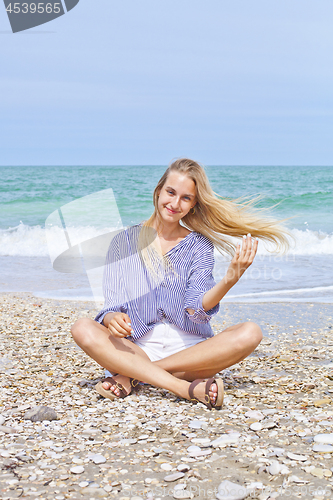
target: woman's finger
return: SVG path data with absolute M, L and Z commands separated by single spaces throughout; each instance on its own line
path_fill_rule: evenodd
M 122 335 L 120 336 L 126 336 L 130 335 L 130 331 L 129 333 L 128 330 L 122 327 L 114 318 L 109 324 L 109 329 L 113 328 L 111 329 L 112 333 L 116 332 L 120 334 Z
M 232 260 L 233 264 L 234 263 L 238 260 L 240 254 L 241 248 L 241 247 L 240 243 L 237 243 L 237 244 L 234 256 Z
M 257 252 L 258 247 L 258 243 L 259 241 L 257 237 L 254 241 L 252 248 L 251 255 L 250 254 L 250 258 L 253 262 L 255 256 Z
M 111 335 L 116 338 L 124 338 L 126 335 L 123 334 L 118 332 L 116 328 L 114 328 L 110 323 L 108 326 L 108 329 Z
M 242 241 L 242 246 L 240 254 L 241 259 L 243 259 L 245 257 L 247 249 L 247 238 L 244 234 Z
M 130 318 L 129 318 L 127 314 L 126 316 L 125 313 L 119 322 L 120 326 L 125 330 L 127 335 L 130 335 L 135 332 L 132 329 Z
M 246 238 L 246 243 L 247 243 L 246 247 L 246 251 L 244 256 L 245 260 L 249 260 L 250 254 L 251 254 L 252 246 L 252 238 L 250 233 L 249 233 Z

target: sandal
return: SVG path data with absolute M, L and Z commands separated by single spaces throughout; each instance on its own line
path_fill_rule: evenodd
M 98 382 L 95 387 L 95 390 L 102 396 L 111 400 L 120 399 L 124 398 L 129 395 L 131 392 L 130 390 L 129 394 L 122 385 L 113 378 L 114 377 L 118 375 L 119 374 L 114 374 L 113 377 L 109 377 L 102 382 L 102 381 Z M 120 395 L 118 396 L 113 392 L 104 388 L 102 385 L 104 381 L 107 381 L 116 386 L 116 388 L 120 391 Z M 136 379 L 130 378 L 131 387 L 135 390 L 140 382 L 140 381 Z
M 203 379 L 197 379 L 190 384 L 189 391 L 190 400 L 194 402 L 199 402 L 204 404 L 211 410 L 212 408 L 220 410 L 222 406 L 224 397 L 224 387 L 223 382 L 221 378 L 213 378 L 215 377 L 207 379 L 209 380 Z M 194 389 L 199 383 L 207 381 L 206 382 L 205 391 L 205 400 L 201 401 L 194 397 Z M 209 389 L 213 383 L 216 383 L 218 391 L 216 400 L 215 404 L 212 404 L 209 394 Z

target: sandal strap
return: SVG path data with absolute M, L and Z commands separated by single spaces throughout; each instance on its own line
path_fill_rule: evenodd
M 207 380 L 205 379 L 197 379 L 190 384 L 189 391 L 190 400 L 192 401 L 199 402 L 205 404 L 208 409 L 210 410 L 216 406 L 211 404 L 211 400 L 209 394 L 209 390 L 211 386 L 215 381 L 216 383 L 216 378 L 212 377 Z M 204 401 L 201 401 L 194 397 L 194 390 L 197 385 L 202 382 L 206 382 L 205 389 Z
M 110 380 L 106 380 L 109 382 L 117 388 L 120 392 L 120 396 L 117 397 L 121 398 L 125 398 L 128 394 L 128 392 L 126 392 L 123 386 L 112 377 L 106 377 Z M 115 376 L 119 374 L 114 375 Z
M 204 379 L 196 379 L 190 384 L 188 392 L 189 392 L 190 400 L 196 402 L 201 402 L 196 398 L 194 396 L 194 390 L 196 386 L 200 383 L 204 381 Z
M 140 384 L 140 381 L 137 379 L 132 378 L 130 379 L 131 385 L 134 389 L 135 388 Z
M 205 390 L 205 403 L 207 407 L 211 410 L 214 406 L 213 404 L 212 406 L 211 400 L 209 394 L 209 390 L 212 384 L 213 383 L 215 382 L 215 378 L 214 377 L 207 379 Z

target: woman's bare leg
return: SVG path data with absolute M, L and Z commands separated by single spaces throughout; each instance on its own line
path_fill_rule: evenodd
M 232 326 L 209 339 L 156 362 L 157 365 L 177 377 L 190 381 L 200 378 L 206 378 L 211 377 L 222 370 L 227 368 L 241 361 L 254 351 L 262 339 L 262 333 L 260 327 L 256 324 L 251 322 L 247 322 Z
M 107 329 L 103 326 L 90 319 L 85 318 L 77 321 L 72 328 L 72 335 L 76 343 L 92 358 L 103 367 L 112 372 L 120 373 L 125 376 L 134 378 L 158 387 L 164 388 L 184 398 L 188 398 L 188 391 L 189 383 L 175 377 L 166 371 L 152 363 L 147 356 L 139 355 L 138 346 L 134 346 L 130 341 L 113 337 Z M 198 388 L 198 398 L 200 398 L 199 392 L 202 388 Z
M 131 342 L 125 339 L 114 338 L 105 327 L 89 319 L 80 319 L 72 327 L 73 338 L 80 347 L 101 366 L 113 372 L 121 373 L 124 377 L 132 377 L 155 386 L 164 388 L 184 398 L 188 399 L 189 380 L 210 376 L 239 361 L 252 352 L 261 339 L 261 332 L 259 327 L 253 323 L 245 323 L 227 330 L 208 340 L 158 362 L 152 363 L 142 350 Z M 204 393 L 204 384 L 199 384 L 195 391 L 195 396 L 199 399 L 203 399 Z M 233 353 L 229 345 L 224 345 L 234 336 L 238 337 L 238 342 L 232 343 L 237 353 Z M 213 401 L 216 395 L 215 388 L 211 387 Z M 225 335 L 222 342 L 220 338 L 216 341 L 221 334 Z M 242 342 L 247 344 L 241 346 Z

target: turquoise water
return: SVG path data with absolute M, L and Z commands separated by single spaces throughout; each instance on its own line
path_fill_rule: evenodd
M 0 263 L 3 270 L 0 280 L 0 291 L 13 290 L 24 290 L 47 294 L 52 290 L 58 290 L 58 296 L 66 296 L 71 287 L 74 295 L 89 295 L 89 285 L 84 277 L 62 276 L 51 269 L 44 224 L 50 214 L 72 201 L 108 188 L 112 188 L 123 226 L 135 224 L 149 217 L 153 211 L 152 192 L 157 182 L 165 170 L 164 166 L 75 167 L 0 167 Z M 229 293 L 226 300 L 310 300 L 333 301 L 333 167 L 229 167 L 209 166 L 206 171 L 213 189 L 218 194 L 231 198 L 262 195 L 259 206 L 268 207 L 275 205 L 272 213 L 279 219 L 290 218 L 288 223 L 296 243 L 287 256 L 274 257 L 268 254 L 264 247 L 260 246 L 255 263 L 238 284 Z M 226 263 L 217 256 L 215 272 L 216 279 L 222 277 Z M 84 228 L 76 227 L 78 232 L 86 231 L 87 238 L 93 237 L 95 227 Z
M 0 229 L 14 228 L 21 222 L 28 226 L 43 225 L 48 215 L 57 208 L 73 200 L 103 189 L 109 188 L 113 189 L 124 225 L 135 223 L 148 217 L 152 212 L 151 193 L 166 167 L 156 166 L 124 167 L 0 167 Z M 290 223 L 291 227 L 333 234 L 333 167 L 207 167 L 206 171 L 214 191 L 223 196 L 234 198 L 243 196 L 266 195 L 260 206 L 271 206 L 279 203 L 274 212 L 277 217 L 295 217 Z

